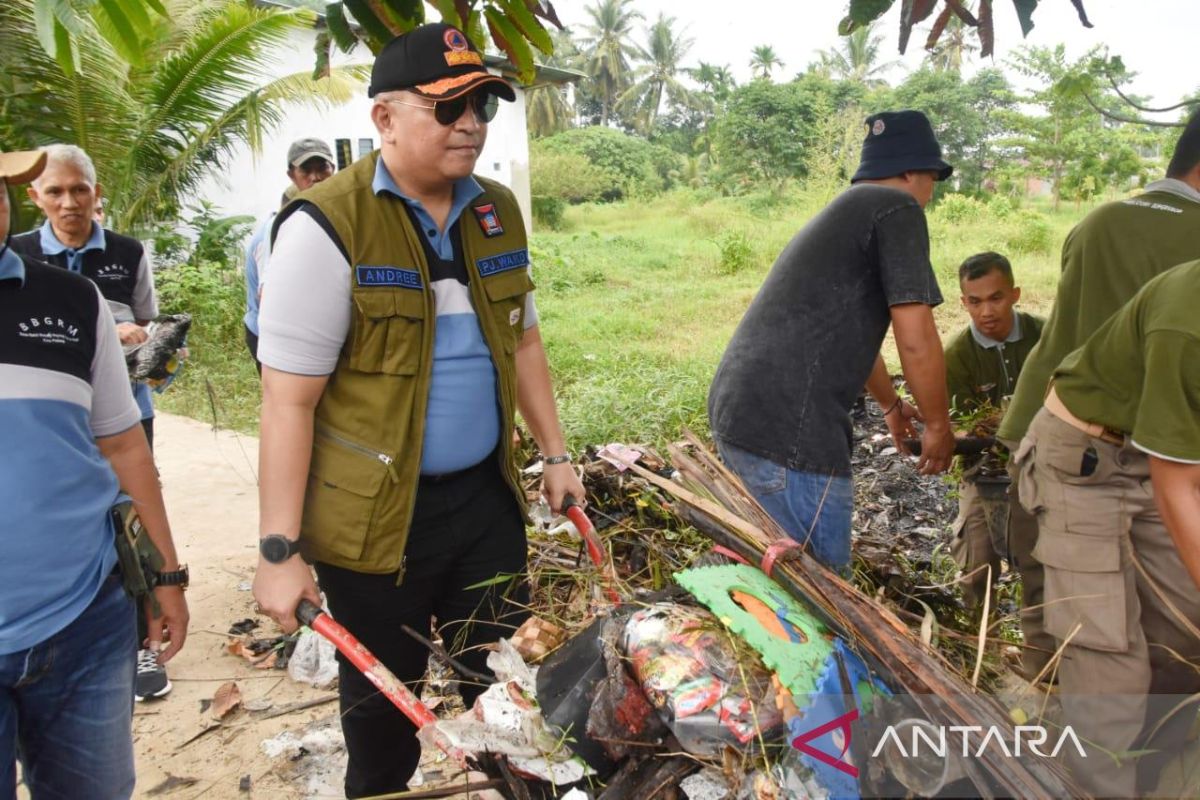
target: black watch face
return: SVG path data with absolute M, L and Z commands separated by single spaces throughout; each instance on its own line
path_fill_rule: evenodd
M 273 535 L 264 538 L 261 543 L 260 547 L 263 555 L 266 560 L 272 563 L 281 563 L 289 558 L 290 554 L 290 544 L 285 537 L 277 535 Z

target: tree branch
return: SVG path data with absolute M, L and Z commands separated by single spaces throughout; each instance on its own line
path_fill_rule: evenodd
M 1135 109 L 1147 113 L 1167 113 L 1181 109 L 1200 105 L 1200 99 L 1186 100 L 1175 105 L 1164 108 L 1152 108 L 1143 106 L 1135 102 L 1122 92 L 1114 76 L 1105 68 L 1105 75 L 1118 97 Z
M 1080 93 L 1088 104 L 1096 111 L 1106 118 L 1114 121 L 1155 127 L 1170 128 L 1179 128 L 1184 127 L 1184 123 L 1172 122 L 1164 122 L 1127 117 L 1108 111 L 1096 103 L 1086 91 L 1081 91 Z

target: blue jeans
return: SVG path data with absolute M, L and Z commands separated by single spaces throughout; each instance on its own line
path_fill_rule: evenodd
M 94 800 L 129 799 L 135 784 L 131 727 L 136 649 L 134 602 L 125 593 L 117 576 L 110 576 L 86 611 L 63 630 L 31 648 L 0 656 L 0 800 L 15 799 L 15 761 L 20 758 L 25 782 L 33 800 L 88 797 Z
M 832 570 L 843 572 L 849 567 L 851 538 L 852 482 L 849 477 L 792 470 L 763 457 L 718 440 L 717 447 L 723 461 L 742 481 L 758 502 L 793 539 L 806 544 L 808 553 Z

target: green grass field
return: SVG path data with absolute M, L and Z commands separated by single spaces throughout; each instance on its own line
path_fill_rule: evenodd
M 683 424 L 707 432 L 705 404 L 708 385 L 726 342 L 779 251 L 804 222 L 822 207 L 832 193 L 792 189 L 732 199 L 682 189 L 650 200 L 571 207 L 562 231 L 538 231 L 530 242 L 541 326 L 556 384 L 561 416 L 571 449 L 615 440 L 659 443 L 674 438 Z M 956 270 L 963 257 L 986 249 L 1008 254 L 1024 290 L 1023 307 L 1034 312 L 1048 312 L 1059 270 L 1058 253 L 1067 231 L 1089 209 L 1064 206 L 1057 214 L 1030 200 L 1019 210 L 997 199 L 987 204 L 952 196 L 929 213 L 932 260 L 947 302 L 936 311 L 939 326 L 947 337 L 967 322 L 958 300 Z M 231 324 L 205 326 L 205 312 L 214 313 L 210 303 L 198 314 L 191 342 L 194 359 L 172 388 L 159 398 L 161 408 L 250 433 L 257 431 L 257 379 L 240 338 L 231 341 Z M 890 344 L 884 352 L 896 368 Z

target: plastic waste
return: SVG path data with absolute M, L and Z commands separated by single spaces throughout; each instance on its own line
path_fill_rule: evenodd
M 338 678 L 338 665 L 336 661 L 336 649 L 330 641 L 308 629 L 304 629 L 298 638 L 287 668 L 289 676 L 297 682 L 306 683 L 318 688 L 327 688 Z
M 699 755 L 718 756 L 726 745 L 741 749 L 760 741 L 769 743 L 783 738 L 785 729 L 771 677 L 758 655 L 747 647 L 737 651 L 725 627 L 707 610 L 671 603 L 658 603 L 633 614 L 626 625 L 621 645 L 645 694 L 686 751 Z

